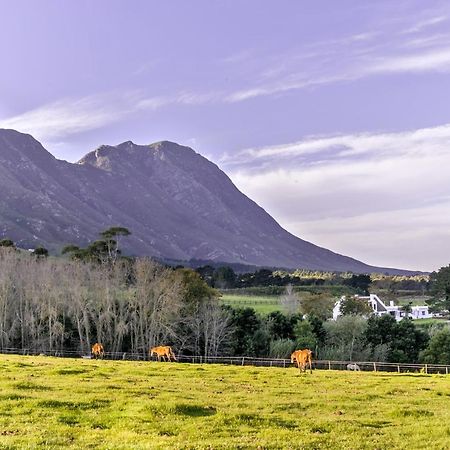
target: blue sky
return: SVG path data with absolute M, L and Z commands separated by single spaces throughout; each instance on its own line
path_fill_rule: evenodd
M 450 3 L 442 1 L 289 1 L 271 2 L 191 1 L 116 1 L 0 0 L 0 126 L 31 133 L 59 158 L 74 161 L 103 143 L 116 144 L 129 139 L 141 144 L 166 139 L 189 145 L 221 166 L 242 191 L 254 199 L 291 232 L 310 241 L 373 264 L 433 271 L 450 262 L 450 183 L 447 174 L 450 161 Z

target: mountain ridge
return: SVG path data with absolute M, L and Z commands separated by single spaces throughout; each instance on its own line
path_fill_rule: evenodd
M 227 175 L 217 166 L 191 148 L 167 140 L 141 146 L 129 140 L 115 146 L 103 145 L 85 155 L 76 164 L 58 160 L 30 135 L 26 135 L 14 130 L 0 130 L 0 215 L 0 236 L 9 237 L 24 247 L 31 247 L 41 244 L 56 252 L 69 243 L 84 245 L 95 239 L 97 232 L 113 225 L 126 226 L 133 233 L 127 241 L 126 252 L 135 255 L 145 255 L 176 260 L 199 259 L 262 266 L 356 272 L 415 273 L 407 270 L 374 267 L 315 245 L 293 235 L 285 230 L 262 208 L 238 190 Z

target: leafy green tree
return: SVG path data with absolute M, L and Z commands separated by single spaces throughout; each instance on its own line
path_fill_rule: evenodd
M 450 328 L 446 327 L 436 333 L 432 336 L 430 340 L 427 348 L 421 353 L 420 358 L 423 362 L 427 363 L 436 364 L 450 364 Z
M 332 317 L 332 313 L 335 302 L 335 299 L 326 294 L 304 295 L 300 298 L 300 309 L 301 313 L 309 317 L 312 316 L 319 318 L 322 320 L 326 320 Z
M 324 325 L 324 321 L 319 318 L 315 316 L 309 316 L 308 319 L 309 323 L 311 324 L 312 330 L 316 338 L 318 346 L 322 346 L 325 343 L 327 335 Z
M 119 246 L 119 237 L 124 236 L 128 236 L 132 233 L 126 228 L 122 227 L 112 227 L 100 233 L 100 236 L 104 239 L 97 240 L 88 245 L 86 248 L 81 248 L 75 245 L 68 245 L 62 249 L 62 254 L 66 254 L 71 255 L 72 259 L 90 261 L 100 263 L 107 263 L 114 264 L 121 253 Z
M 214 272 L 215 270 L 213 266 L 209 265 L 205 265 L 197 268 L 195 270 L 209 286 L 214 287 Z
M 232 268 L 227 266 L 223 266 L 225 267 L 220 267 L 215 270 L 213 274 L 213 286 L 222 289 L 233 288 L 235 285 L 236 275 Z
M 294 339 L 294 327 L 299 319 L 300 321 L 302 316 L 296 315 L 290 315 L 288 316 L 279 311 L 275 311 L 267 314 L 266 320 L 268 327 L 269 332 L 272 339 Z
M 365 332 L 365 337 L 366 341 L 370 346 L 374 347 L 381 344 L 391 344 L 396 334 L 396 329 L 397 323 L 394 317 L 393 318 L 390 314 L 386 314 L 381 316 L 376 316 L 374 315 L 370 317 L 367 322 L 367 328 Z
M 433 297 L 428 302 L 431 306 L 430 310 L 437 312 L 445 312 L 450 313 L 450 264 L 449 266 L 440 268 L 438 272 L 432 272 L 430 275 L 430 291 Z
M 294 329 L 296 347 L 299 349 L 303 349 L 307 348 L 317 352 L 317 347 L 318 341 L 312 326 L 308 320 L 301 320 L 297 322 L 297 323 Z
M 365 299 L 361 299 L 356 296 L 345 296 L 341 303 L 340 310 L 342 315 L 346 316 L 347 315 L 355 315 L 368 316 L 373 313 L 372 309 L 368 303 Z
M 369 288 L 371 284 L 371 279 L 370 275 L 366 274 L 361 274 L 357 275 L 353 274 L 352 277 L 343 281 L 343 284 L 351 287 L 355 289 L 358 294 L 363 295 L 369 295 Z
M 252 354 L 257 357 L 265 357 L 269 354 L 271 338 L 270 340 L 270 334 L 266 323 L 262 322 L 260 326 L 256 331 L 253 336 L 252 341 L 252 347 L 253 351 Z
M 361 316 L 355 315 L 340 316 L 336 321 L 330 321 L 325 323 L 324 325 L 327 335 L 326 345 L 328 350 L 332 349 L 331 353 L 340 359 L 349 360 L 360 359 L 358 358 L 365 346 L 364 338 L 364 334 L 367 327 L 367 320 Z
M 405 314 L 405 318 L 409 318 L 409 314 L 413 313 L 412 312 L 412 302 L 410 302 L 400 307 L 401 311 Z
M 183 286 L 184 286 L 184 302 L 187 306 L 192 305 L 197 305 L 202 302 L 213 298 L 217 298 L 221 295 L 218 291 L 208 285 L 201 277 L 198 273 L 191 269 L 187 268 L 176 269 L 177 273 L 181 274 Z
M 230 350 L 233 355 L 242 355 L 247 356 L 254 355 L 255 353 L 254 345 L 255 335 L 257 331 L 261 326 L 261 321 L 253 308 L 241 308 L 239 309 L 232 309 L 231 316 L 231 326 L 233 330 L 230 345 Z
M 419 353 L 427 346 L 428 340 L 428 335 L 424 332 L 415 326 L 411 320 L 404 319 L 397 323 L 394 329 L 394 334 L 388 361 L 393 362 L 413 363 L 418 361 Z
M 417 361 L 419 356 L 420 351 L 426 347 L 428 339 L 428 335 L 424 332 L 415 326 L 411 320 L 405 319 L 398 322 L 391 316 L 387 314 L 380 317 L 372 316 L 368 321 L 365 336 L 367 344 L 374 350 L 376 346 L 383 345 L 389 345 L 389 350 L 387 356 L 388 362 L 408 362 L 413 363 Z

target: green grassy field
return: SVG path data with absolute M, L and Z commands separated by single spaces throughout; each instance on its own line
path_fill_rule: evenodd
M 244 308 L 249 307 L 262 314 L 268 314 L 273 311 L 282 311 L 283 308 L 280 302 L 280 297 L 278 296 L 249 295 L 234 294 L 222 294 L 221 301 L 225 304 L 227 304 L 235 308 Z
M 450 378 L 438 375 L 365 373 L 321 371 L 300 375 L 296 369 L 264 368 L 143 362 L 76 360 L 40 357 L 0 356 L 0 449 L 33 448 L 171 449 L 392 449 L 447 449 L 450 445 Z

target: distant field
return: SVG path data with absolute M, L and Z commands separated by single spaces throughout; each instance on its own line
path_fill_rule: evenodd
M 287 369 L 144 362 L 75 360 L 40 357 L 0 356 L 0 449 L 26 448 L 181 449 L 420 449 L 448 449 L 450 440 L 450 377 L 445 375 L 361 373 L 330 371 L 315 371 L 311 374 L 301 375 L 293 368 Z
M 258 312 L 262 314 L 268 314 L 273 311 L 282 311 L 283 308 L 280 302 L 280 296 L 247 295 L 233 294 L 224 294 L 221 298 L 222 302 L 236 308 L 243 308 L 250 307 L 254 309 Z
M 417 295 L 410 295 L 406 296 L 400 296 L 396 299 L 394 300 L 395 304 L 400 305 L 406 305 L 410 303 L 414 306 L 423 305 L 427 305 L 426 301 L 431 298 L 429 297 L 431 296 Z

